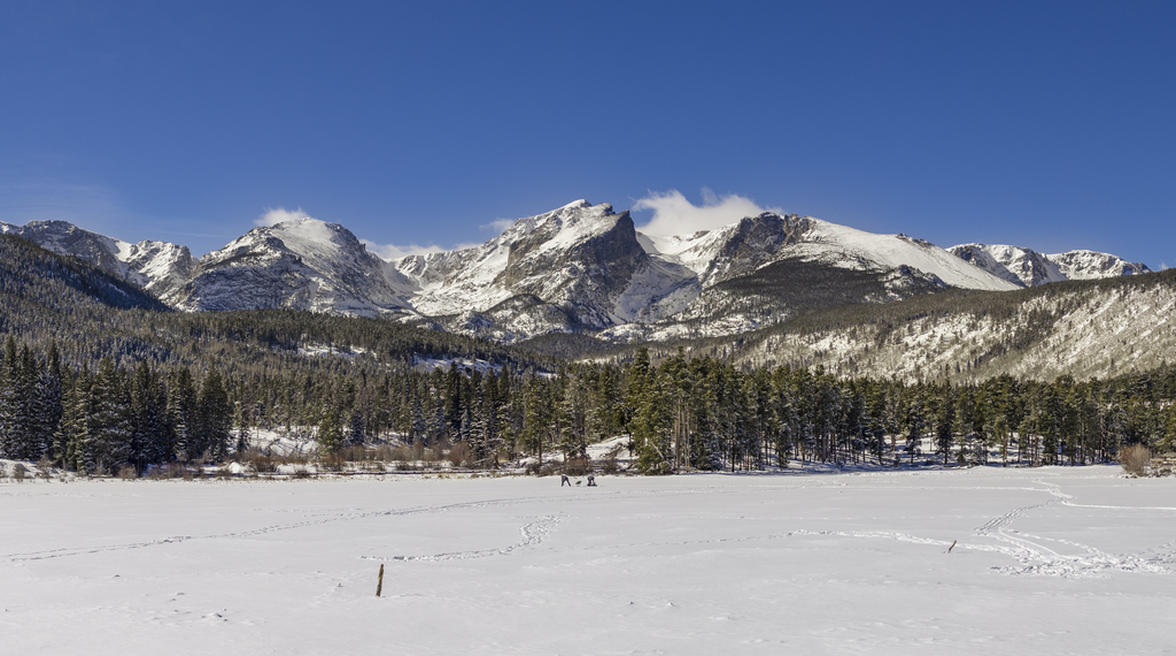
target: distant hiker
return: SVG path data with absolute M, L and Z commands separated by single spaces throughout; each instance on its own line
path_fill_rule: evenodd
M 561 489 L 565 484 L 568 486 L 572 486 L 572 485 L 567 475 L 561 475 Z
M 593 475 L 588 475 L 587 478 L 587 486 L 592 487 L 596 486 L 595 479 Z

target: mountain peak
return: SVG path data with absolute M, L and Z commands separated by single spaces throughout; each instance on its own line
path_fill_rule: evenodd
M 987 271 L 1021 286 L 1028 287 L 1059 281 L 1113 277 L 1146 273 L 1151 271 L 1146 265 L 1127 261 L 1115 255 L 1091 250 L 1075 250 L 1062 253 L 1046 254 L 1015 245 L 970 243 L 950 247 L 949 252 Z
M 582 198 L 573 201 L 564 205 L 559 208 L 559 210 L 570 209 L 575 209 L 582 208 L 591 207 L 591 203 L 587 200 Z M 609 205 L 606 202 L 605 205 Z

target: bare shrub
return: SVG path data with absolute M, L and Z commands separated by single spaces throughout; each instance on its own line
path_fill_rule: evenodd
M 319 460 L 319 464 L 325 472 L 338 472 L 342 471 L 346 463 L 346 459 L 340 451 L 322 456 Z
M 118 477 L 123 480 L 136 480 L 139 476 L 137 469 L 132 465 L 126 465 L 121 467 L 118 473 Z
M 465 442 L 459 442 L 450 448 L 447 457 L 452 466 L 457 467 L 462 465 L 467 461 L 469 454 L 469 450 Z
M 20 463 L 15 463 L 13 470 L 13 479 L 19 482 L 24 481 L 28 473 L 28 469 L 24 464 Z
M 562 468 L 562 473 L 571 476 L 579 476 L 586 475 L 593 472 L 592 462 L 588 457 L 569 458 L 564 464 Z
M 250 467 L 254 471 L 260 473 L 272 473 L 276 471 L 279 460 L 271 456 L 267 455 L 256 449 L 248 449 L 241 457 L 242 462 Z
M 143 476 L 149 480 L 163 480 L 169 478 L 169 466 L 165 465 L 152 465 L 147 467 Z
M 1146 475 L 1151 458 L 1151 451 L 1145 446 L 1141 444 L 1134 444 L 1120 449 L 1118 456 L 1118 460 L 1120 464 L 1127 473 L 1134 476 L 1141 476 Z
M 366 448 L 361 445 L 354 445 L 343 448 L 339 452 L 339 456 L 346 462 L 358 462 L 368 460 L 368 453 Z
M 403 461 L 413 459 L 413 452 L 411 446 L 393 446 L 388 444 L 384 444 L 373 448 L 368 451 L 367 457 L 371 460 L 385 463 L 395 461 Z
M 431 448 L 425 449 L 422 454 L 422 459 L 427 462 L 436 463 L 445 459 L 447 448 L 441 444 L 437 444 Z
M 420 445 L 412 445 L 414 446 L 381 447 L 378 451 L 377 458 L 383 461 L 396 461 L 402 463 L 419 460 L 424 448 Z
M 618 461 L 615 453 L 613 453 L 604 458 L 601 463 L 601 469 L 604 474 L 614 475 L 618 473 L 620 469 Z

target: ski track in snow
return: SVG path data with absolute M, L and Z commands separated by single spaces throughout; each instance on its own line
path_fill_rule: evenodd
M 1176 540 L 1136 554 L 1112 554 L 1080 542 L 1025 533 L 1013 528 L 1013 524 L 1027 514 L 1053 507 L 1068 507 L 1097 510 L 1138 511 L 1176 511 L 1176 506 L 1129 506 L 1075 503 L 1073 495 L 1064 492 L 1058 485 L 1040 480 L 1033 480 L 1039 487 L 1009 486 L 962 488 L 1038 492 L 1050 495 L 1050 500 L 1015 507 L 974 529 L 973 536 L 993 542 L 959 542 L 954 549 L 999 553 L 1019 562 L 1017 566 L 993 568 L 1003 574 L 1072 577 L 1092 577 L 1107 571 L 1142 571 L 1159 574 L 1176 574 Z M 89 545 L 0 555 L 11 562 L 33 561 L 156 547 L 196 540 L 239 539 L 327 524 L 383 517 L 394 517 L 550 501 L 548 496 L 525 496 L 423 506 L 392 510 L 310 513 L 313 519 L 268 525 L 252 529 L 194 536 L 178 535 L 149 540 L 108 545 Z M 594 550 L 628 549 L 646 546 L 699 546 L 770 541 L 803 537 L 833 537 L 894 541 L 948 548 L 952 542 L 897 531 L 816 529 L 798 528 L 777 533 L 663 542 L 593 546 Z M 425 554 L 360 555 L 363 560 L 418 562 L 465 560 L 507 555 L 521 549 L 537 546 L 565 519 L 562 514 L 547 514 L 533 518 L 520 527 L 521 540 L 502 547 Z M 701 488 L 692 490 L 650 490 L 644 496 L 713 493 L 718 489 Z M 844 484 L 786 485 L 780 488 L 841 488 Z M 564 497 L 563 502 L 588 500 L 589 497 Z
M 476 559 L 497 556 L 508 555 L 516 550 L 539 545 L 561 520 L 559 515 L 545 515 L 523 525 L 520 529 L 522 540 L 504 547 L 439 553 L 422 555 L 396 555 L 388 556 L 366 555 L 360 557 L 365 560 L 388 561 L 442 561 Z
M 1135 510 L 1176 510 L 1170 507 L 1139 507 L 1081 504 L 1073 503 L 1074 496 L 1063 492 L 1058 485 L 1039 480 L 1033 481 L 1043 487 L 1034 490 L 1049 494 L 1053 498 L 1044 502 L 1019 506 L 973 530 L 976 536 L 990 538 L 996 541 L 998 545 L 987 545 L 1021 562 L 1019 567 L 999 568 L 1002 572 L 1010 574 L 1030 574 L 1066 577 L 1091 577 L 1110 570 L 1129 571 L 1144 571 L 1161 574 L 1176 574 L 1172 568 L 1165 566 L 1165 557 L 1161 552 L 1146 558 L 1141 554 L 1111 554 L 1090 545 L 1066 539 L 1045 537 L 1021 532 L 1011 528 L 1012 524 L 1026 513 L 1054 506 L 1094 509 Z M 1063 553 L 1045 544 L 1046 541 L 1074 549 L 1079 553 Z M 983 548 L 983 545 L 966 545 L 965 548 Z
M 1012 528 L 1012 524 L 1027 513 L 1047 508 L 1060 506 L 1089 509 L 1176 511 L 1176 507 L 1158 506 L 1125 506 L 1073 503 L 1074 496 L 1064 492 L 1055 484 L 1034 480 L 1041 487 L 1007 486 L 990 487 L 980 486 L 956 489 L 993 489 L 1047 493 L 1053 498 L 1042 502 L 1018 506 L 974 529 L 976 537 L 992 539 L 996 544 L 980 542 L 957 542 L 953 549 L 998 553 L 1018 561 L 1020 566 L 993 568 L 1004 574 L 1052 576 L 1071 578 L 1094 577 L 1108 571 L 1141 571 L 1158 574 L 1176 575 L 1176 540 L 1136 554 L 1112 554 L 1087 544 L 1071 540 L 1028 534 Z M 894 541 L 949 548 L 954 541 L 915 535 L 898 531 L 814 529 L 801 528 L 779 533 L 662 542 L 609 545 L 608 549 L 628 550 L 639 547 L 704 546 L 762 542 L 802 537 L 835 537 Z M 844 485 L 801 485 L 794 488 L 823 487 L 836 488 Z M 602 547 L 594 545 L 593 550 L 602 551 Z M 1055 549 L 1046 543 L 1058 545 Z
M 245 538 L 285 531 L 339 522 L 360 520 L 369 518 L 406 516 L 424 513 L 474 509 L 546 500 L 548 497 L 522 497 L 494 499 L 419 507 L 397 510 L 368 511 L 337 514 L 333 513 L 323 518 L 278 524 L 273 524 L 253 529 L 196 536 L 171 536 L 153 540 L 106 545 L 67 547 L 31 552 L 5 554 L 0 557 L 15 562 L 40 560 L 69 557 L 112 551 L 123 551 L 175 544 L 196 540 L 230 539 Z M 525 538 L 523 543 L 530 544 L 526 539 L 528 530 L 546 536 L 547 528 L 530 528 L 523 526 Z

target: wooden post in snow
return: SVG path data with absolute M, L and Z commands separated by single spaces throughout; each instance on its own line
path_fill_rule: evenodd
M 376 596 L 380 597 L 382 593 L 382 586 L 384 574 L 384 564 L 381 564 L 379 569 Z
M 957 544 L 958 540 L 953 540 L 953 542 L 949 547 L 946 553 L 950 553 L 956 544 Z

